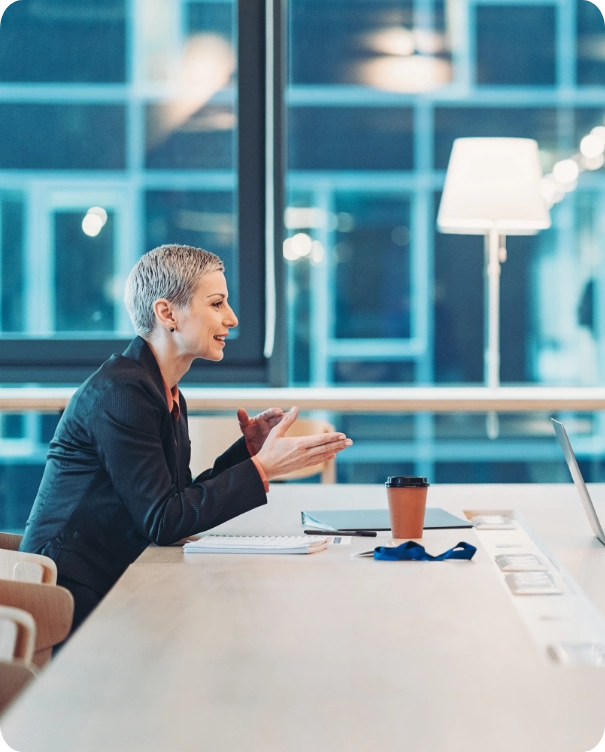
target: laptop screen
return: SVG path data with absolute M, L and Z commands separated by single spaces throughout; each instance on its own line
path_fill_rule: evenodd
M 596 537 L 605 545 L 605 537 L 599 520 L 593 505 L 570 442 L 563 424 L 553 418 L 551 418 L 557 438 L 561 447 L 574 483 L 578 492 L 592 529 Z

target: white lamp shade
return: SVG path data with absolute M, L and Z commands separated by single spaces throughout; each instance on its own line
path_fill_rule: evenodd
M 542 173 L 536 141 L 529 139 L 507 138 L 463 138 L 455 140 L 448 167 L 437 223 L 441 232 L 459 234 L 485 234 L 495 229 L 504 235 L 531 235 L 550 226 L 549 212 L 541 192 Z

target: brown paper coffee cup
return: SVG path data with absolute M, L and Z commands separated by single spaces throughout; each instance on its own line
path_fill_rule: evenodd
M 403 539 L 422 538 L 428 488 L 429 484 L 425 477 L 409 476 L 394 476 L 388 478 L 386 483 L 390 517 L 391 527 L 393 537 Z

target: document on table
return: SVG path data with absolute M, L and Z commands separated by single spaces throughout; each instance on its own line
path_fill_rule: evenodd
M 329 536 L 228 536 L 208 535 L 185 543 L 183 549 L 185 553 L 215 553 L 292 554 L 306 554 L 318 552 L 328 547 Z
M 347 531 L 352 530 L 365 530 L 386 531 L 390 530 L 390 524 L 389 509 L 373 509 L 327 510 L 301 511 L 302 524 L 312 528 L 318 528 L 322 530 Z M 472 528 L 473 524 L 467 520 L 461 519 L 440 508 L 432 507 L 427 507 L 425 516 L 424 529 Z

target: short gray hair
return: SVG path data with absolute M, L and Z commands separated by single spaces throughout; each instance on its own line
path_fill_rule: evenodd
M 224 271 L 224 265 L 221 259 L 214 254 L 191 246 L 169 244 L 160 246 L 143 255 L 132 269 L 127 279 L 124 299 L 126 307 L 136 333 L 143 338 L 151 334 L 155 325 L 155 314 L 153 308 L 155 301 L 162 298 L 181 308 L 187 308 L 190 304 L 201 276 L 214 271 Z

